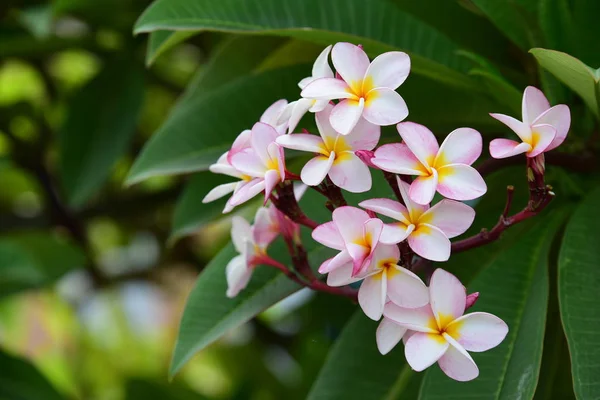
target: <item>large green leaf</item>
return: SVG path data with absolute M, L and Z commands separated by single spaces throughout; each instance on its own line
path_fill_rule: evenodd
M 68 117 L 59 134 L 60 158 L 60 175 L 70 204 L 79 207 L 92 195 L 96 192 L 108 176 L 114 163 L 125 152 L 130 141 L 134 134 L 137 117 L 144 96 L 144 72 L 140 65 L 128 59 L 112 61 L 70 101 Z
M 599 107 L 598 98 L 600 95 L 600 69 L 595 70 L 586 65 L 578 59 L 568 54 L 558 51 L 539 48 L 535 48 L 530 50 L 537 60 L 540 65 L 551 73 L 567 86 L 583 98 L 586 104 L 597 117 L 599 116 Z
M 375 54 L 399 48 L 411 54 L 413 71 L 446 83 L 478 90 L 464 74 L 466 64 L 456 54 L 458 46 L 439 32 L 384 0 L 241 0 L 222 0 L 217 2 L 209 0 L 198 0 L 191 3 L 186 0 L 157 0 L 145 11 L 136 23 L 135 33 L 159 30 L 208 30 L 288 36 L 327 44 L 338 41 L 348 41 L 362 43 L 370 54 Z
M 559 260 L 559 298 L 561 315 L 571 355 L 573 379 L 575 392 L 579 399 L 594 399 L 600 397 L 600 365 L 598 361 L 600 357 L 600 309 L 598 305 L 598 287 L 600 287 L 600 254 L 598 250 L 600 239 L 597 222 L 600 218 L 600 189 L 597 189 L 578 207 L 567 227 L 561 249 Z
M 13 400 L 59 400 L 64 399 L 37 369 L 27 361 L 4 352 L 0 350 L 0 383 L 0 399 Z
M 129 380 L 126 385 L 126 389 L 125 400 L 204 400 L 205 397 L 185 387 L 174 384 L 170 384 L 159 382 L 155 380 L 148 380 L 137 378 Z
M 424 400 L 437 399 L 454 399 L 475 398 L 483 400 L 490 399 L 532 398 L 537 384 L 542 352 L 548 297 L 548 266 L 551 244 L 558 227 L 563 220 L 565 213 L 555 211 L 552 217 L 540 222 L 526 236 L 521 238 L 515 245 L 498 256 L 496 260 L 478 275 L 468 287 L 469 292 L 480 291 L 480 297 L 473 311 L 484 311 L 497 315 L 507 323 L 510 330 L 505 340 L 496 348 L 483 353 L 471 353 L 481 373 L 478 378 L 468 383 L 456 382 L 445 376 L 436 365 L 426 373 L 419 398 Z
M 148 40 L 148 46 L 146 56 L 146 65 L 148 66 L 152 65 L 157 58 L 168 50 L 189 38 L 197 33 L 192 31 L 158 31 L 150 33 Z

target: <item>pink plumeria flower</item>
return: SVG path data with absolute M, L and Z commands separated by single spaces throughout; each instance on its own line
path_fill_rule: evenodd
M 415 332 L 407 340 L 405 346 L 405 357 L 413 370 L 422 371 L 437 362 L 446 375 L 458 381 L 468 381 L 476 378 L 480 374 L 477 366 L 467 351 L 482 352 L 491 349 L 501 343 L 508 333 L 508 327 L 504 321 L 490 313 L 476 312 L 464 315 L 467 298 L 465 288 L 455 276 L 441 269 L 437 269 L 432 275 L 429 289 L 430 305 L 415 309 L 404 308 L 391 303 L 386 304 L 384 311 L 385 317 Z
M 372 199 L 361 202 L 360 206 L 366 209 L 399 221 L 384 225 L 380 241 L 387 244 L 398 243 L 406 239 L 411 249 L 418 255 L 424 258 L 435 261 L 447 261 L 450 255 L 451 244 L 449 239 L 464 233 L 471 225 L 475 216 L 475 211 L 469 206 L 460 202 L 446 199 L 442 200 L 431 208 L 427 205 L 421 205 L 413 201 L 408 195 L 409 185 L 398 178 L 397 180 L 402 198 L 406 206 L 396 201 L 384 198 Z
M 404 122 L 397 125 L 397 129 L 404 143 L 399 144 L 390 144 L 382 146 L 375 151 L 375 157 L 371 159 L 372 163 L 382 170 L 398 174 L 418 176 L 410 186 L 409 194 L 411 199 L 418 204 L 429 204 L 433 198 L 436 190 L 445 197 L 456 200 L 471 200 L 481 196 L 487 191 L 487 187 L 483 179 L 476 169 L 470 166 L 480 155 L 482 150 L 482 137 L 476 130 L 468 128 L 459 128 L 451 132 L 440 147 L 434 135 L 429 129 L 422 125 L 410 122 Z
M 262 192 L 265 192 L 265 203 L 268 201 L 270 194 L 275 186 L 279 183 L 285 181 L 285 165 L 283 148 L 276 143 L 275 141 L 279 134 L 271 125 L 259 122 L 254 125 L 251 132 L 250 142 L 251 146 L 239 151 L 231 157 L 231 164 L 237 171 L 252 178 L 242 182 L 230 199 L 229 202 L 232 206 L 236 206 L 245 202 Z
M 355 155 L 355 151 L 362 150 L 371 150 L 377 145 L 380 135 L 380 127 L 372 124 L 362 118 L 356 125 L 351 133 L 345 136 L 337 133 L 330 124 L 329 119 L 334 105 L 327 104 L 324 109 L 316 114 L 316 123 L 320 136 L 309 134 L 294 134 L 277 137 L 277 143 L 287 148 L 315 153 L 318 155 L 310 160 L 303 168 L 301 172 L 301 178 L 304 183 L 311 186 L 317 186 L 328 175 L 334 184 L 350 192 L 358 193 L 367 191 L 371 189 L 372 182 L 369 168 Z
M 292 133 L 301 119 L 308 112 L 316 113 L 323 110 L 329 102 L 329 100 L 319 100 L 306 98 L 302 98 L 288 104 L 280 118 L 281 122 L 288 121 L 288 133 Z M 312 69 L 312 75 L 301 80 L 297 85 L 303 90 L 307 85 L 320 78 L 334 78 L 334 74 L 328 62 L 328 59 L 332 46 L 330 45 L 321 52 L 314 63 Z
M 403 120 L 408 114 L 408 109 L 404 100 L 395 90 L 404 82 L 410 71 L 410 57 L 404 52 L 388 52 L 380 55 L 370 62 L 368 57 L 361 47 L 348 43 L 336 43 L 332 50 L 332 61 L 336 70 L 342 79 L 337 79 L 332 77 L 322 78 L 313 81 L 304 88 L 301 94 L 304 98 L 320 100 L 341 100 L 335 107 L 331 115 L 331 124 L 336 131 L 344 135 L 349 134 L 358 122 L 361 116 L 373 124 L 381 126 L 391 125 Z
M 490 155 L 495 158 L 504 158 L 523 153 L 528 157 L 533 157 L 558 147 L 565 139 L 568 133 L 571 121 L 570 110 L 567 105 L 561 104 L 551 107 L 543 92 L 532 86 L 528 86 L 524 92 L 522 103 L 522 121 L 503 114 L 489 114 L 494 118 L 506 125 L 518 135 L 522 143 L 507 139 L 493 139 L 490 144 Z
M 209 203 L 225 196 L 230 193 L 234 193 L 242 186 L 244 182 L 248 182 L 252 179 L 251 177 L 243 174 L 233 167 L 228 160 L 228 156 L 229 152 L 226 152 L 222 155 L 221 155 L 216 163 L 209 166 L 209 170 L 214 173 L 226 175 L 240 179 L 237 181 L 221 184 L 211 189 L 207 195 L 203 198 L 202 203 Z M 228 201 L 222 213 L 230 212 L 233 208 L 233 207 Z

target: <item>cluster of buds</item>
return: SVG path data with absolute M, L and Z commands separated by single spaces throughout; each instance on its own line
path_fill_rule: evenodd
M 507 334 L 508 326 L 496 316 L 479 312 L 463 315 L 479 294 L 467 295 L 465 288 L 454 275 L 442 269 L 429 272 L 429 286 L 415 273 L 423 263 L 447 261 L 452 253 L 483 245 L 498 237 L 504 229 L 534 215 L 547 205 L 553 194 L 544 183 L 544 152 L 554 149 L 565 140 L 570 124 L 570 109 L 564 105 L 550 106 L 542 92 L 532 87 L 526 88 L 523 99 L 523 121 L 499 114 L 490 114 L 511 128 L 523 142 L 495 138 L 489 145 L 493 159 L 526 153 L 531 200 L 523 211 L 509 217 L 512 190 L 508 192 L 507 206 L 493 230 L 453 243 L 449 240 L 464 233 L 474 221 L 475 210 L 461 201 L 476 199 L 486 193 L 487 187 L 480 173 L 471 165 L 481 156 L 483 144 L 481 134 L 472 128 L 459 128 L 451 132 L 440 145 L 432 132 L 423 125 L 402 121 L 409 115 L 406 103 L 396 91 L 410 73 L 410 57 L 402 52 L 387 52 L 371 61 L 361 47 L 346 42 L 325 48 L 315 62 L 310 76 L 300 81 L 301 99 L 290 103 L 282 99 L 273 104 L 252 128 L 241 133 L 227 152 L 209 170 L 229 175 L 240 180 L 215 187 L 203 201 L 211 201 L 233 192 L 225 208 L 225 213 L 263 192 L 266 207 L 259 209 L 253 226 L 238 216 L 233 218 L 232 241 L 240 254 L 227 265 L 228 296 L 233 297 L 248 284 L 253 268 L 262 264 L 278 268 L 292 279 L 310 288 L 354 298 L 368 317 L 380 322 L 376 337 L 379 350 L 385 355 L 403 338 L 406 358 L 413 369 L 420 371 L 437 362 L 449 377 L 461 381 L 473 380 L 479 372 L 468 351 L 481 352 L 497 346 Z M 319 225 L 304 214 L 291 190 L 291 182 L 298 180 L 327 197 L 327 205 L 332 211 L 332 221 Z M 313 275 L 299 236 L 300 225 L 308 226 L 315 241 L 339 252 L 319 266 L 318 273 L 327 275 L 326 284 Z M 340 189 L 354 193 L 368 192 L 372 188 L 371 169 L 382 170 L 397 199 L 375 198 L 362 201 L 356 206 L 348 206 Z M 281 233 L 288 246 L 295 268 L 290 268 L 267 256 L 266 247 Z M 284 149 L 304 151 L 314 155 L 297 175 L 285 169 Z M 378 146 L 381 126 L 395 125 L 402 141 Z M 293 133 L 306 112 L 314 113 L 318 135 L 307 132 Z M 444 198 L 430 206 L 436 192 Z M 386 217 L 386 223 L 378 215 Z

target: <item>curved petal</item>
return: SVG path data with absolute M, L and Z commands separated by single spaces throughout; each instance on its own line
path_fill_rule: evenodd
M 384 244 L 396 244 L 401 242 L 407 238 L 411 233 L 414 229 L 414 225 L 406 225 L 402 223 L 393 223 L 389 224 L 385 224 L 382 231 L 380 238 L 380 242 Z
M 397 129 L 401 137 L 404 142 L 419 161 L 425 166 L 432 166 L 435 158 L 439 150 L 438 142 L 433 133 L 429 129 L 422 125 L 411 122 L 405 122 L 397 124 Z
M 272 210 L 266 207 L 260 207 L 257 211 L 252 228 L 252 237 L 255 244 L 262 248 L 266 248 L 279 234 L 280 227 L 279 227 L 277 219 L 275 219 Z
M 327 265 L 322 264 L 318 271 L 318 272 L 322 274 L 329 273 L 339 268 L 343 267 L 347 264 L 352 263 L 353 260 L 350 254 L 345 250 L 343 250 L 334 257 L 330 259 Z
M 345 244 L 352 243 L 363 238 L 363 231 L 365 222 L 371 219 L 367 212 L 358 208 L 349 206 L 343 206 L 335 209 L 332 214 L 332 218 L 340 234 L 344 240 Z
M 358 100 L 348 99 L 344 99 L 334 106 L 330 116 L 330 122 L 335 131 L 336 131 L 343 135 L 349 134 L 355 127 L 363 112 L 365 103 L 363 97 Z
M 532 86 L 529 86 L 525 89 L 522 101 L 522 111 L 523 123 L 530 125 L 544 112 L 550 108 L 550 105 L 542 91 Z
M 301 178 L 303 183 L 310 186 L 315 186 L 321 183 L 328 173 L 335 159 L 335 153 L 331 152 L 330 157 L 320 156 L 315 157 L 307 162 L 301 171 Z
M 394 90 L 400 86 L 406 79 L 410 72 L 411 64 L 410 57 L 404 52 L 393 51 L 384 53 L 378 56 L 372 61 L 367 70 L 365 76 L 365 81 L 370 81 L 372 88 L 386 87 Z
M 409 114 L 408 108 L 403 98 L 398 93 L 391 89 L 387 88 L 376 88 L 369 91 L 366 96 L 366 100 L 363 115 L 365 119 L 374 124 L 382 126 L 392 125 L 404 120 Z
M 512 117 L 506 115 L 494 113 L 490 113 L 490 116 L 506 125 L 507 126 L 516 133 L 523 142 L 529 142 L 531 138 L 531 131 L 529 125 L 526 124 Z
M 556 129 L 550 125 L 537 125 L 532 128 L 532 147 L 531 151 L 527 153 L 527 157 L 534 157 L 544 152 L 554 139 L 556 135 Z
M 520 154 L 529 152 L 531 149 L 531 145 L 523 142 L 521 143 L 511 140 L 507 139 L 495 139 L 490 142 L 489 150 L 492 157 L 498 159 L 505 158 Z
M 358 302 L 366 316 L 376 321 L 381 318 L 385 304 L 386 298 L 386 288 L 387 280 L 385 276 L 385 270 L 380 273 L 365 278 L 360 287 L 358 294 Z
M 237 206 L 249 200 L 257 195 L 265 189 L 265 180 L 262 178 L 255 178 L 250 181 L 241 183 L 228 202 L 232 206 Z
M 331 248 L 338 250 L 343 250 L 345 246 L 343 239 L 338 230 L 334 222 L 330 220 L 330 222 L 325 223 L 318 226 L 312 231 L 312 238 L 319 243 Z
M 350 98 L 355 96 L 351 92 L 351 90 L 346 82 L 335 78 L 319 78 L 308 84 L 301 92 L 301 96 L 305 98 L 321 100 L 329 100 Z
M 409 191 L 409 195 L 411 200 L 418 204 L 423 205 L 429 204 L 432 200 L 435 194 L 438 184 L 438 172 L 433 168 L 431 176 L 419 176 L 411 183 Z
M 432 275 L 429 288 L 430 292 L 430 304 L 439 327 L 443 329 L 451 322 L 462 316 L 464 312 L 466 303 L 466 289 L 458 279 L 452 274 L 438 267 Z
M 373 253 L 372 262 L 374 265 L 375 269 L 383 269 L 387 268 L 389 264 L 396 264 L 398 261 L 400 256 L 400 252 L 397 245 L 390 245 L 381 243 L 377 245 Z
M 382 170 L 398 174 L 423 176 L 428 174 L 425 168 L 405 144 L 394 143 L 392 144 L 386 144 L 378 148 L 375 152 L 375 156 L 371 160 L 372 163 Z
M 263 161 L 256 153 L 252 148 L 247 148 L 234 154 L 231 158 L 231 162 L 234 168 L 244 174 L 253 177 L 260 178 L 264 177 L 264 175 L 267 169 Z
M 376 339 L 377 347 L 380 353 L 384 355 L 390 352 L 400 341 L 405 334 L 408 329 L 395 323 L 391 320 L 384 317 L 378 326 L 376 333 Z
M 210 190 L 203 199 L 201 203 L 208 203 L 218 199 L 234 191 L 238 184 L 238 182 L 230 182 L 232 183 L 227 183 L 219 185 Z
M 499 318 L 491 314 L 482 312 L 476 312 L 462 316 L 455 320 L 446 327 L 446 332 L 461 345 L 465 349 L 469 351 L 480 352 L 486 351 L 499 345 L 505 338 L 509 330 L 507 324 Z
M 240 253 L 244 252 L 245 248 L 245 242 L 252 239 L 252 230 L 249 222 L 245 219 L 239 216 L 235 216 L 232 218 L 231 237 L 232 241 L 236 250 Z
M 456 201 L 444 199 L 422 214 L 419 219 L 419 223 L 424 223 L 432 225 L 440 229 L 449 239 L 458 236 L 466 231 L 471 225 L 475 217 L 475 210 L 466 204 Z
M 370 190 L 372 185 L 372 181 L 369 168 L 354 154 L 350 152 L 344 152 L 337 157 L 329 171 L 329 176 L 335 185 L 351 193 L 362 193 Z
M 549 109 L 542 114 L 534 121 L 532 125 L 547 124 L 553 126 L 556 130 L 556 135 L 551 144 L 547 147 L 545 151 L 549 151 L 555 148 L 564 142 L 569 131 L 571 120 L 570 110 L 568 106 L 561 104 Z
M 281 182 L 280 173 L 276 170 L 270 170 L 266 172 L 264 179 L 265 185 L 265 197 L 264 201 L 265 205 L 268 202 L 270 195 L 277 184 Z
M 371 199 L 360 202 L 359 206 L 366 209 L 391 218 L 401 222 L 407 225 L 411 224 L 408 218 L 408 211 L 406 207 L 402 204 L 397 201 L 385 198 L 377 198 L 375 199 Z
M 437 189 L 439 193 L 448 198 L 456 200 L 471 200 L 479 197 L 486 193 L 487 187 L 479 172 L 470 166 L 462 164 L 450 164 L 438 170 L 439 176 Z
M 376 147 L 377 143 L 379 142 L 381 129 L 380 126 L 373 124 L 361 117 L 351 132 L 347 135 L 343 137 L 344 142 L 354 151 L 361 150 L 371 150 Z
M 247 148 L 251 147 L 251 130 L 248 129 L 243 131 L 237 136 L 232 145 L 231 148 L 227 154 L 227 161 L 230 165 L 232 156 L 238 152 Z
M 315 61 L 312 68 L 312 76 L 320 78 L 333 78 L 334 76 L 333 72 L 329 64 L 328 59 L 331 50 L 333 46 L 329 45 L 321 52 Z
M 310 134 L 305 134 L 295 133 L 297 134 L 282 135 L 277 138 L 276 143 L 286 148 L 302 151 L 317 153 L 323 153 L 323 143 L 322 139 L 318 136 Z
M 449 343 L 439 334 L 416 332 L 407 340 L 405 347 L 405 356 L 408 363 L 414 371 L 422 371 L 435 363 L 442 357 L 449 347 Z
M 447 335 L 444 335 L 447 339 L 450 345 L 445 353 L 438 361 L 438 363 L 443 372 L 449 377 L 455 380 L 462 382 L 473 380 L 479 375 L 479 371 L 477 365 L 468 353 L 458 344 L 451 339 L 453 338 L 447 338 Z
M 389 301 L 384 308 L 384 316 L 399 324 L 404 326 L 413 331 L 429 333 L 437 333 L 438 331 L 437 324 L 430 305 L 426 305 L 419 308 L 407 308 L 401 307 Z
M 362 82 L 370 63 L 367 55 L 361 48 L 353 44 L 344 42 L 334 44 L 332 51 L 332 61 L 336 70 L 348 85 L 354 89 L 355 93 L 359 93 L 362 86 Z
M 353 266 L 352 262 L 350 262 L 329 272 L 327 276 L 327 285 L 333 287 L 345 286 L 355 282 L 359 281 L 363 278 L 357 278 L 352 276 Z
M 274 143 L 279 135 L 273 126 L 266 124 L 267 123 L 258 122 L 253 126 L 251 135 L 251 139 L 252 149 L 262 161 L 266 166 L 270 159 L 268 152 L 268 148 L 271 143 Z
M 240 291 L 246 287 L 251 277 L 253 270 L 246 265 L 244 257 L 242 255 L 238 255 L 229 262 L 226 267 L 226 278 L 228 286 L 226 294 L 229 298 L 235 297 Z
M 392 302 L 399 306 L 409 308 L 419 308 L 429 304 L 429 290 L 420 278 L 410 271 L 399 266 L 388 268 L 387 273 L 388 282 L 387 285 L 387 294 Z
M 449 240 L 440 229 L 434 226 L 426 224 L 419 224 L 415 231 L 414 230 L 408 238 L 408 243 L 411 249 L 418 255 L 429 260 L 436 261 L 446 261 L 449 259 L 451 248 L 451 244 Z
M 309 110 L 310 112 L 314 113 L 322 111 L 330 102 L 329 100 L 315 100 L 314 99 L 313 104 Z
M 469 165 L 478 159 L 482 151 L 482 138 L 479 132 L 470 128 L 458 128 L 450 133 L 443 142 L 436 157 L 434 164 L 438 168 L 447 164 L 458 163 Z
M 399 176 L 396 179 L 399 190 L 403 201 L 407 209 L 408 213 L 407 219 L 409 219 L 410 223 L 416 222 L 422 213 L 429 209 L 429 205 L 427 204 L 422 205 L 415 202 L 410 198 L 409 194 L 410 188 L 410 184 L 401 180 Z
M 302 118 L 313 106 L 317 100 L 305 98 L 302 98 L 289 105 L 293 104 L 291 111 L 288 122 L 288 133 L 292 133 L 295 129 Z
M 280 124 L 278 120 L 288 104 L 288 101 L 284 99 L 280 99 L 267 108 L 261 116 L 259 121 L 270 125 L 274 127 Z
M 209 171 L 210 171 L 216 174 L 222 174 L 230 176 L 237 178 L 241 178 L 242 174 L 234 167 L 230 164 L 229 158 L 230 150 L 220 156 L 217 162 L 209 166 Z
M 335 142 L 339 135 L 339 133 L 331 126 L 330 119 L 331 115 L 334 105 L 329 102 L 322 111 L 318 112 L 315 116 L 315 120 L 319 134 L 329 150 L 333 150 L 335 146 Z

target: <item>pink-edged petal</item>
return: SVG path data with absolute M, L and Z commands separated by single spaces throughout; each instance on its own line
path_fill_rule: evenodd
M 372 181 L 369 168 L 354 154 L 350 152 L 344 152 L 337 157 L 329 171 L 329 176 L 335 185 L 351 193 L 362 193 L 370 190 L 372 185 Z
M 232 156 L 231 161 L 234 168 L 244 174 L 253 177 L 259 178 L 263 177 L 266 171 L 265 163 L 263 161 L 256 153 L 252 148 L 247 148 L 243 150 L 238 152 Z
M 409 329 L 405 334 L 402 339 L 404 345 L 406 345 L 406 343 L 414 333 L 417 333 L 414 331 Z
M 341 138 L 353 151 L 362 150 L 371 150 L 376 147 L 378 141 L 379 143 L 381 127 L 373 124 L 361 117 L 353 129 L 348 135 L 341 137 Z
M 329 272 L 327 276 L 327 285 L 333 287 L 345 286 L 359 281 L 363 278 L 357 278 L 352 276 L 353 264 L 350 262 Z
M 432 200 L 435 194 L 438 184 L 438 172 L 433 168 L 431 176 L 420 176 L 415 179 L 410 186 L 409 193 L 410 199 L 416 203 L 422 205 L 429 204 Z
M 345 246 L 343 239 L 338 230 L 334 222 L 332 221 L 320 225 L 315 228 L 312 233 L 312 238 L 316 241 L 328 247 L 338 250 L 343 250 Z
M 403 201 L 406 206 L 408 213 L 407 219 L 411 221 L 411 223 L 418 220 L 418 219 L 422 213 L 429 209 L 429 205 L 425 204 L 421 205 L 412 200 L 409 195 L 410 188 L 410 184 L 400 179 L 400 177 L 395 178 Z
M 458 163 L 470 165 L 480 157 L 482 150 L 482 138 L 479 132 L 470 128 L 458 128 L 450 133 L 443 142 L 437 155 L 434 163 L 437 168 L 447 164 Z
M 376 198 L 363 201 L 359 204 L 359 206 L 366 209 L 391 218 L 401 222 L 407 225 L 411 224 L 410 223 L 408 215 L 408 211 L 405 206 L 398 202 L 390 199 L 382 198 Z
M 251 130 L 243 130 L 234 141 L 230 150 L 227 154 L 227 161 L 231 164 L 231 157 L 238 152 L 247 148 L 251 147 Z
M 416 230 L 412 232 L 408 239 L 408 244 L 413 251 L 420 256 L 429 260 L 436 261 L 446 261 L 449 259 L 451 248 L 451 244 L 449 240 L 441 230 L 434 226 L 426 224 L 419 224 Z
M 438 363 L 443 372 L 449 377 L 457 381 L 464 382 L 475 379 L 479 375 L 479 371 L 477 365 L 465 349 L 464 349 L 450 337 L 446 333 L 444 336 L 450 345 L 445 353 L 438 361 Z
M 370 262 L 370 249 L 360 244 L 350 243 L 345 246 L 352 259 L 353 263 L 353 269 L 352 276 L 355 277 L 364 276 L 368 275 L 368 272 L 373 272 L 366 270 L 373 266 Z
M 384 316 L 399 324 L 404 326 L 413 331 L 429 333 L 437 333 L 438 330 L 435 317 L 429 304 L 419 308 L 407 308 L 401 307 L 389 301 L 384 308 Z
M 364 231 L 363 231 L 365 222 L 371 219 L 367 212 L 358 208 L 349 206 L 343 206 L 335 209 L 332 214 L 332 218 L 337 228 L 345 243 L 348 244 L 362 239 Z
M 333 46 L 329 45 L 321 52 L 315 61 L 312 68 L 312 76 L 315 77 L 322 78 L 326 77 L 329 78 L 333 78 L 334 76 L 333 72 L 330 66 L 328 61 L 329 55 Z
M 355 93 L 359 92 L 362 86 L 362 82 L 370 63 L 369 59 L 363 49 L 353 44 L 344 42 L 334 44 L 332 51 L 332 61 L 336 70 L 343 79 L 354 89 Z
M 556 130 L 556 135 L 551 144 L 547 147 L 545 151 L 549 151 L 555 148 L 564 142 L 569 131 L 571 120 L 570 110 L 568 106 L 561 104 L 562 105 L 557 105 L 549 109 L 542 114 L 534 121 L 532 125 L 547 124 L 553 126 Z
M 284 111 L 288 104 L 288 101 L 284 99 L 280 99 L 267 108 L 263 114 L 261 115 L 260 122 L 268 124 L 274 127 L 280 124 L 278 121 L 281 115 Z
M 400 253 L 397 245 L 389 245 L 380 243 L 376 247 L 373 253 L 372 260 L 375 269 L 382 269 L 387 268 L 389 264 L 395 264 L 399 261 Z
M 325 109 L 328 104 L 329 106 L 330 102 L 329 100 L 313 100 L 313 104 L 309 110 L 310 112 L 315 113 L 319 112 Z
M 331 151 L 335 146 L 335 142 L 339 135 L 337 131 L 332 127 L 330 121 L 330 117 L 334 107 L 334 104 L 328 103 L 321 112 L 316 113 L 315 118 L 316 125 L 323 142 L 325 142 Z
M 463 164 L 450 164 L 443 167 L 438 170 L 439 176 L 437 189 L 439 193 L 448 198 L 461 201 L 466 200 L 471 200 L 479 197 L 486 193 L 487 187 L 485 182 L 477 170 L 470 166 Z
M 462 316 L 455 320 L 446 327 L 446 332 L 468 351 L 481 352 L 486 351 L 499 345 L 505 338 L 509 330 L 507 325 L 504 321 L 492 314 L 481 312 L 476 312 Z
M 378 326 L 376 333 L 376 339 L 377 347 L 380 353 L 384 355 L 390 352 L 402 339 L 408 329 L 395 323 L 391 319 L 383 318 Z
M 273 217 L 275 216 L 269 208 L 264 207 L 260 207 L 257 211 L 252 229 L 253 242 L 262 248 L 266 248 L 279 234 L 279 230 L 278 221 Z
M 380 147 L 375 151 L 375 157 L 371 159 L 371 162 L 379 168 L 385 171 L 398 174 L 411 175 L 424 175 L 428 174 L 425 168 L 405 144 L 394 143 L 392 144 L 387 144 Z
M 387 282 L 385 270 L 380 273 L 366 277 L 360 287 L 358 294 L 358 302 L 366 316 L 376 321 L 377 321 L 381 318 L 385 304 L 386 298 L 386 288 Z
M 448 239 L 453 238 L 465 232 L 471 225 L 475 217 L 475 212 L 473 208 L 463 203 L 456 201 L 444 199 L 422 214 L 418 221 L 421 223 L 426 223 L 434 226 L 438 228 L 445 234 Z
M 270 162 L 269 164 L 272 169 L 276 169 L 282 182 L 285 180 L 286 170 L 285 165 L 285 161 L 284 148 L 276 143 L 270 143 L 267 149 L 270 158 Z
M 387 88 L 375 88 L 368 92 L 366 96 L 366 100 L 363 115 L 365 119 L 374 124 L 382 126 L 392 125 L 404 120 L 409 114 L 408 108 L 403 98 L 398 93 L 391 89 Z
M 419 161 L 426 166 L 432 166 L 435 158 L 439 150 L 438 142 L 433 133 L 429 129 L 422 125 L 411 122 L 404 122 L 397 125 L 397 129 L 404 142 Z
M 376 247 L 383 229 L 383 222 L 379 219 L 375 218 L 371 218 L 365 222 L 363 228 L 363 235 L 365 243 L 371 246 L 372 252 Z
M 429 304 L 429 292 L 427 287 L 419 277 L 410 271 L 399 266 L 395 266 L 387 269 L 387 294 L 392 302 L 399 306 L 409 308 L 419 308 Z
M 238 182 L 230 182 L 232 183 L 227 183 L 219 185 L 210 190 L 203 199 L 201 203 L 208 203 L 218 199 L 234 191 L 238 184 Z
M 392 223 L 390 224 L 385 224 L 383 228 L 382 233 L 380 237 L 380 242 L 384 244 L 395 244 L 399 243 L 407 238 L 411 234 L 414 229 L 414 225 L 406 225 L 402 223 Z
M 236 250 L 240 253 L 245 251 L 246 242 L 252 239 L 252 230 L 249 222 L 245 219 L 239 216 L 235 216 L 232 218 L 231 237 L 232 241 Z
M 522 142 L 520 143 L 512 140 L 500 138 L 501 139 L 495 139 L 490 142 L 489 150 L 492 157 L 498 159 L 505 158 L 520 154 L 529 152 L 532 146 L 527 143 Z
M 335 153 L 331 152 L 330 157 L 320 156 L 315 157 L 307 162 L 301 171 L 301 178 L 303 183 L 310 186 L 315 186 L 321 183 L 328 173 L 335 159 Z
M 229 298 L 235 297 L 242 290 L 246 287 L 252 275 L 253 269 L 248 267 L 245 261 L 244 256 L 238 255 L 229 262 L 226 267 L 226 278 L 228 286 L 226 294 Z
M 323 152 L 323 143 L 322 139 L 318 136 L 310 134 L 305 134 L 295 133 L 297 134 L 282 135 L 277 138 L 277 143 L 283 147 L 295 150 L 317 153 Z
M 532 129 L 532 150 L 527 153 L 527 157 L 534 157 L 544 152 L 554 139 L 556 135 L 556 129 L 550 125 L 535 125 Z
M 265 180 L 262 178 L 255 178 L 250 181 L 241 183 L 228 202 L 232 206 L 237 206 L 249 200 L 257 195 L 262 192 L 265 188 Z
M 268 148 L 271 143 L 274 143 L 279 135 L 273 126 L 267 124 L 265 123 L 259 122 L 254 125 L 252 129 L 251 140 L 252 148 L 253 150 L 263 162 L 265 164 L 267 164 L 270 158 L 268 152 Z
M 529 86 L 525 89 L 522 101 L 522 112 L 523 122 L 528 125 L 532 125 L 535 120 L 544 112 L 550 108 L 550 104 L 542 91 L 532 86 Z
M 310 99 L 325 100 L 342 99 L 354 97 L 348 85 L 342 80 L 334 78 L 319 78 L 310 83 L 302 90 L 301 95 L 302 97 Z
M 386 87 L 392 89 L 398 88 L 406 79 L 410 72 L 411 63 L 410 58 L 406 53 L 394 51 L 381 54 L 372 61 L 366 72 L 366 76 L 365 80 L 370 83 L 372 88 Z
M 264 179 L 265 185 L 265 197 L 264 201 L 265 205 L 268 202 L 270 195 L 277 184 L 281 182 L 280 173 L 276 170 L 270 170 L 266 172 Z
M 432 365 L 442 357 L 449 347 L 449 343 L 439 334 L 430 333 L 416 332 L 407 340 L 405 347 L 405 356 L 408 363 L 412 369 L 419 372 L 424 370 Z
M 339 268 L 343 267 L 347 264 L 352 262 L 353 260 L 350 254 L 347 250 L 343 250 L 334 257 L 330 259 L 327 265 L 322 264 L 318 271 L 319 273 L 324 274 L 329 273 Z
M 304 115 L 311 109 L 314 104 L 316 100 L 306 98 L 302 98 L 290 104 L 291 108 L 291 112 L 289 113 L 288 126 L 288 133 L 293 132 Z
M 452 274 L 438 267 L 433 273 L 430 282 L 430 304 L 438 324 L 441 328 L 445 328 L 449 323 L 462 316 L 464 312 L 466 303 L 466 289 L 458 279 Z
M 222 174 L 230 176 L 237 178 L 241 178 L 242 174 L 236 169 L 232 166 L 228 159 L 229 153 L 229 151 L 221 155 L 216 163 L 210 165 L 208 170 L 216 174 Z
M 501 122 L 507 126 L 520 137 L 521 140 L 525 142 L 529 142 L 531 138 L 531 133 L 530 126 L 512 117 L 502 114 L 492 113 L 489 115 Z
M 349 134 L 355 127 L 363 112 L 365 104 L 364 99 L 360 98 L 359 100 L 349 99 L 344 99 L 334 106 L 330 116 L 330 122 L 335 131 L 336 131 L 343 135 Z

